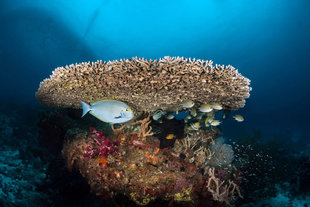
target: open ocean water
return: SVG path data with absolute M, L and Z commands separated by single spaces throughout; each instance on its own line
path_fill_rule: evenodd
M 120 0 L 95 0 L 91 1 L 75 0 L 0 0 L 0 7 L 0 150 L 0 206 L 110 206 L 103 201 L 90 193 L 87 183 L 77 172 L 71 173 L 65 169 L 61 154 L 61 150 L 68 123 L 58 124 L 64 115 L 41 105 L 36 98 L 35 94 L 42 80 L 49 77 L 55 68 L 76 63 L 100 60 L 105 61 L 136 57 L 156 59 L 171 56 L 211 60 L 216 64 L 234 66 L 244 76 L 250 79 L 252 90 L 244 108 L 236 111 L 244 116 L 244 122 L 239 123 L 230 118 L 221 125 L 222 135 L 233 147 L 236 154 L 247 155 L 248 165 L 243 166 L 244 181 L 241 185 L 244 199 L 238 199 L 232 206 L 310 206 L 310 136 L 309 132 L 310 80 L 310 1 L 306 0 L 233 0 L 160 0 L 156 1 Z M 56 139 L 45 139 L 41 137 L 52 132 Z

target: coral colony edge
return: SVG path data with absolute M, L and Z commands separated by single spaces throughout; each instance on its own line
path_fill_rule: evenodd
M 166 57 L 157 60 L 136 58 L 105 62 L 101 61 L 93 62 L 88 62 L 56 68 L 50 78 L 42 81 L 36 95 L 39 101 L 44 105 L 51 107 L 81 109 L 81 100 L 95 108 L 95 103 L 108 103 L 104 100 L 114 100 L 124 103 L 130 107 L 119 111 L 132 111 L 135 117 L 122 124 L 115 124 L 111 120 L 110 125 L 111 129 L 102 131 L 91 126 L 86 126 L 90 130 L 74 129 L 68 131 L 62 152 L 69 170 L 76 169 L 87 181 L 92 192 L 102 198 L 113 200 L 119 194 L 127 197 L 139 205 L 147 205 L 156 200 L 163 200 L 173 203 L 182 203 L 188 206 L 206 205 L 210 206 L 229 205 L 243 196 L 240 186 L 242 172 L 233 164 L 234 152 L 230 144 L 225 144 L 220 135 L 220 125 L 227 117 L 230 112 L 244 107 L 246 98 L 250 95 L 250 80 L 244 77 L 232 66 L 213 65 L 212 61 L 174 57 Z M 103 107 L 97 107 L 96 114 L 107 115 Z M 243 116 L 234 114 L 235 121 L 243 121 Z

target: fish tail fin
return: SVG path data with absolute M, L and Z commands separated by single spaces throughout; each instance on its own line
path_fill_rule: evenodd
M 83 109 L 82 116 L 81 117 L 85 116 L 91 109 L 91 106 L 86 103 L 82 101 L 80 101 L 82 105 L 82 111 Z

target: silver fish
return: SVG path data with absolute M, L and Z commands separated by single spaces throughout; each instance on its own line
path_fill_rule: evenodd
M 82 101 L 80 101 L 82 105 L 83 112 L 82 117 L 89 112 L 91 114 L 100 120 L 104 122 L 115 124 L 113 123 L 123 123 L 128 121 L 134 118 L 134 114 L 131 108 L 125 103 L 120 101 L 112 100 L 104 100 L 98 102 L 90 103 L 90 105 Z

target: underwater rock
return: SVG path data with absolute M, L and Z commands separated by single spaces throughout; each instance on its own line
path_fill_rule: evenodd
M 22 159 L 19 150 L 0 150 L 0 206 L 46 206 L 50 205 L 50 201 L 48 195 L 38 191 L 37 187 L 46 180 L 46 176 L 45 172 L 47 165 L 44 165 L 38 157 L 36 161 L 28 162 Z

